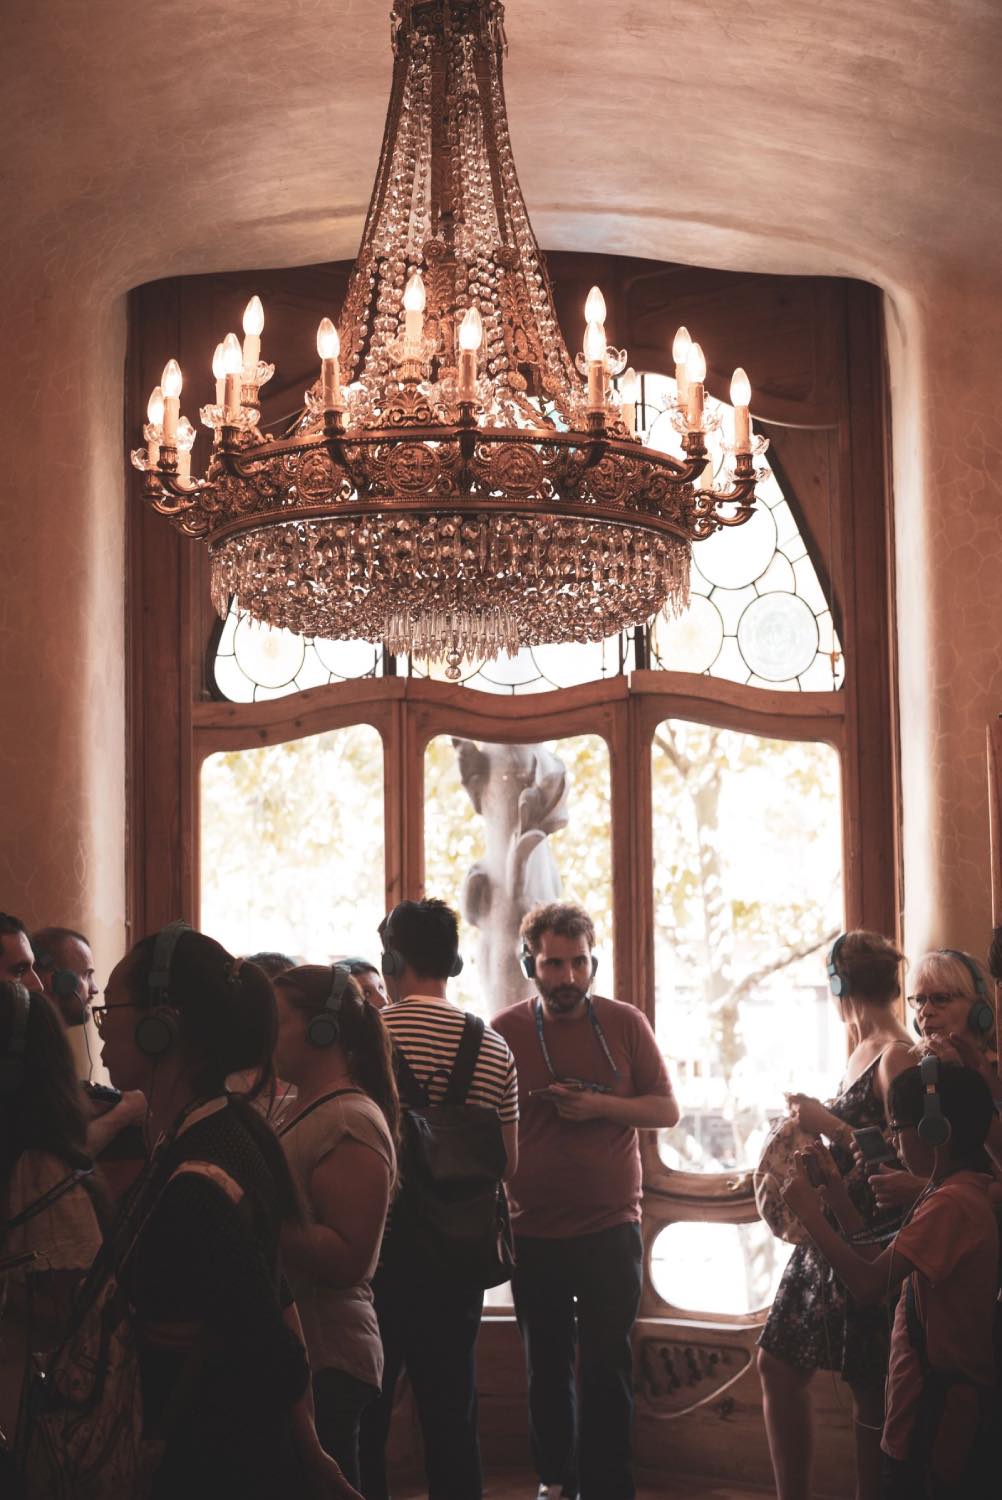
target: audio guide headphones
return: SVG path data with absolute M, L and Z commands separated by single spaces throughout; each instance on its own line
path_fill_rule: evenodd
M 383 925 L 383 950 L 381 956 L 381 972 L 385 978 L 397 978 L 406 966 L 406 959 L 392 944 L 388 939 L 391 931 L 394 917 L 399 908 L 395 906 Z M 462 973 L 464 965 L 463 958 L 457 950 L 448 973 L 448 978 L 456 978 Z
M 920 1059 L 919 1068 L 924 1088 L 923 1113 L 917 1127 L 919 1138 L 925 1143 L 933 1147 L 943 1147 L 950 1139 L 952 1132 L 950 1121 L 943 1115 L 939 1087 L 939 1059 L 931 1054 Z
M 27 1039 L 27 1030 L 31 1007 L 31 996 L 25 986 L 16 981 L 12 986 L 13 994 L 13 1012 L 11 1022 L 11 1034 L 0 1056 L 0 1093 L 14 1093 L 23 1082 Z
M 995 1015 L 994 1010 L 988 999 L 987 987 L 976 965 L 969 955 L 960 950 L 949 948 L 943 948 L 937 951 L 942 955 L 952 957 L 960 961 L 970 973 L 974 983 L 976 998 L 971 1007 L 967 1019 L 967 1026 L 976 1036 L 983 1037 L 992 1031 L 995 1025 Z
M 183 934 L 192 930 L 184 920 L 176 920 L 159 931 L 155 939 L 154 950 L 147 986 L 150 1008 L 142 1014 L 136 1024 L 134 1033 L 136 1044 L 145 1055 L 155 1060 L 166 1054 L 176 1043 L 178 1036 L 178 1023 L 175 1009 L 171 1003 L 169 989 L 171 964 L 178 941 Z
M 527 943 L 523 942 L 520 954 L 520 966 L 527 979 L 536 980 L 536 957 L 529 948 Z M 591 954 L 591 981 L 596 977 L 598 966 L 598 955 Z
M 66 1025 L 84 1025 L 87 1015 L 87 1000 L 80 992 L 81 979 L 74 971 L 63 968 L 56 968 L 51 971 L 49 983 L 53 996 L 60 1002 L 76 1001 L 76 1008 L 71 1019 L 67 1019 Z
M 846 939 L 847 934 L 843 932 L 836 939 L 830 951 L 826 965 L 830 992 L 833 997 L 840 998 L 849 995 L 850 986 L 848 978 L 838 967 L 838 956 L 842 945 Z
M 351 979 L 351 971 L 344 963 L 331 964 L 332 983 L 322 1011 L 311 1017 L 306 1028 L 306 1039 L 312 1046 L 320 1048 L 331 1046 L 340 1039 L 340 1014 L 345 994 Z

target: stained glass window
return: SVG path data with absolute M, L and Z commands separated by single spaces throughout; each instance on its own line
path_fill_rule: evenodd
M 791 506 L 774 475 L 761 463 L 757 492 L 758 505 L 751 519 L 739 528 L 726 528 L 693 546 L 690 607 L 676 620 L 658 616 L 651 629 L 653 665 L 774 689 L 830 691 L 842 686 L 845 667 L 830 607 Z M 668 408 L 675 391 L 675 380 L 652 373 L 644 374 L 638 419 L 648 445 L 675 456 L 682 456 L 681 439 Z M 723 481 L 724 444 L 732 438 L 733 408 L 708 396 L 705 407 L 713 426 L 706 436 L 712 471 Z
M 257 622 L 233 603 L 224 624 L 213 660 L 213 673 L 216 686 L 225 699 L 236 702 L 254 702 L 280 697 L 330 683 L 381 675 L 382 648 L 364 641 L 333 642 L 301 636 Z

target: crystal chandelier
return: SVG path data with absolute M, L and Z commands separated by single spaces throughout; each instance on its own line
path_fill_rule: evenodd
M 325 317 L 317 334 L 320 374 L 293 429 L 278 437 L 260 430 L 259 391 L 275 368 L 260 360 L 263 310 L 256 296 L 245 311 L 243 343 L 231 332 L 215 351 L 216 401 L 200 410 L 214 443 L 204 479 L 190 476 L 195 429 L 180 413 L 181 371 L 171 359 L 149 404 L 145 447 L 132 454 L 153 507 L 210 549 L 212 600 L 222 615 L 233 601 L 260 621 L 319 638 L 382 641 L 389 651 L 445 661 L 448 677 L 459 678 L 460 663 L 547 642 L 599 640 L 687 603 L 691 543 L 752 515 L 756 477 L 753 458 L 766 444 L 750 432 L 748 382 L 739 370 L 732 385 L 736 429 L 720 489 L 707 479 L 705 365 L 700 347 L 680 328 L 673 348 L 677 386 L 674 416 L 684 457 L 651 451 L 637 435 L 638 380 L 604 334 L 605 304 L 597 287 L 587 297 L 583 351 L 572 360 L 559 329 L 546 268 L 529 221 L 514 167 L 502 83 L 503 7 L 499 0 L 395 0 L 392 13 L 393 79 L 384 140 L 362 240 L 337 328 Z

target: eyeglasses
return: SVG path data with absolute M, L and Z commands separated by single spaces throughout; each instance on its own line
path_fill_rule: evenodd
M 924 1006 L 930 1006 L 936 1009 L 944 1008 L 952 1000 L 960 997 L 957 992 L 931 992 L 907 996 L 907 1002 L 913 1009 L 918 1009 Z
M 95 1025 L 99 1033 L 103 1032 L 105 1020 L 107 1013 L 116 1009 L 134 1009 L 139 1008 L 133 1003 L 122 1003 L 117 1005 L 98 1004 L 90 1007 L 91 1014 Z

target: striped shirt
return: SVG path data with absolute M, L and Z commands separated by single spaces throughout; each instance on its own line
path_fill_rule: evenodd
M 430 1103 L 441 1102 L 457 1055 L 465 1021 L 465 1013 L 446 999 L 412 996 L 382 1009 L 380 1016 L 419 1082 L 427 1087 Z M 495 1107 L 503 1125 L 518 1120 L 518 1095 L 516 1069 L 511 1051 L 502 1037 L 488 1026 L 484 1031 L 466 1103 Z

